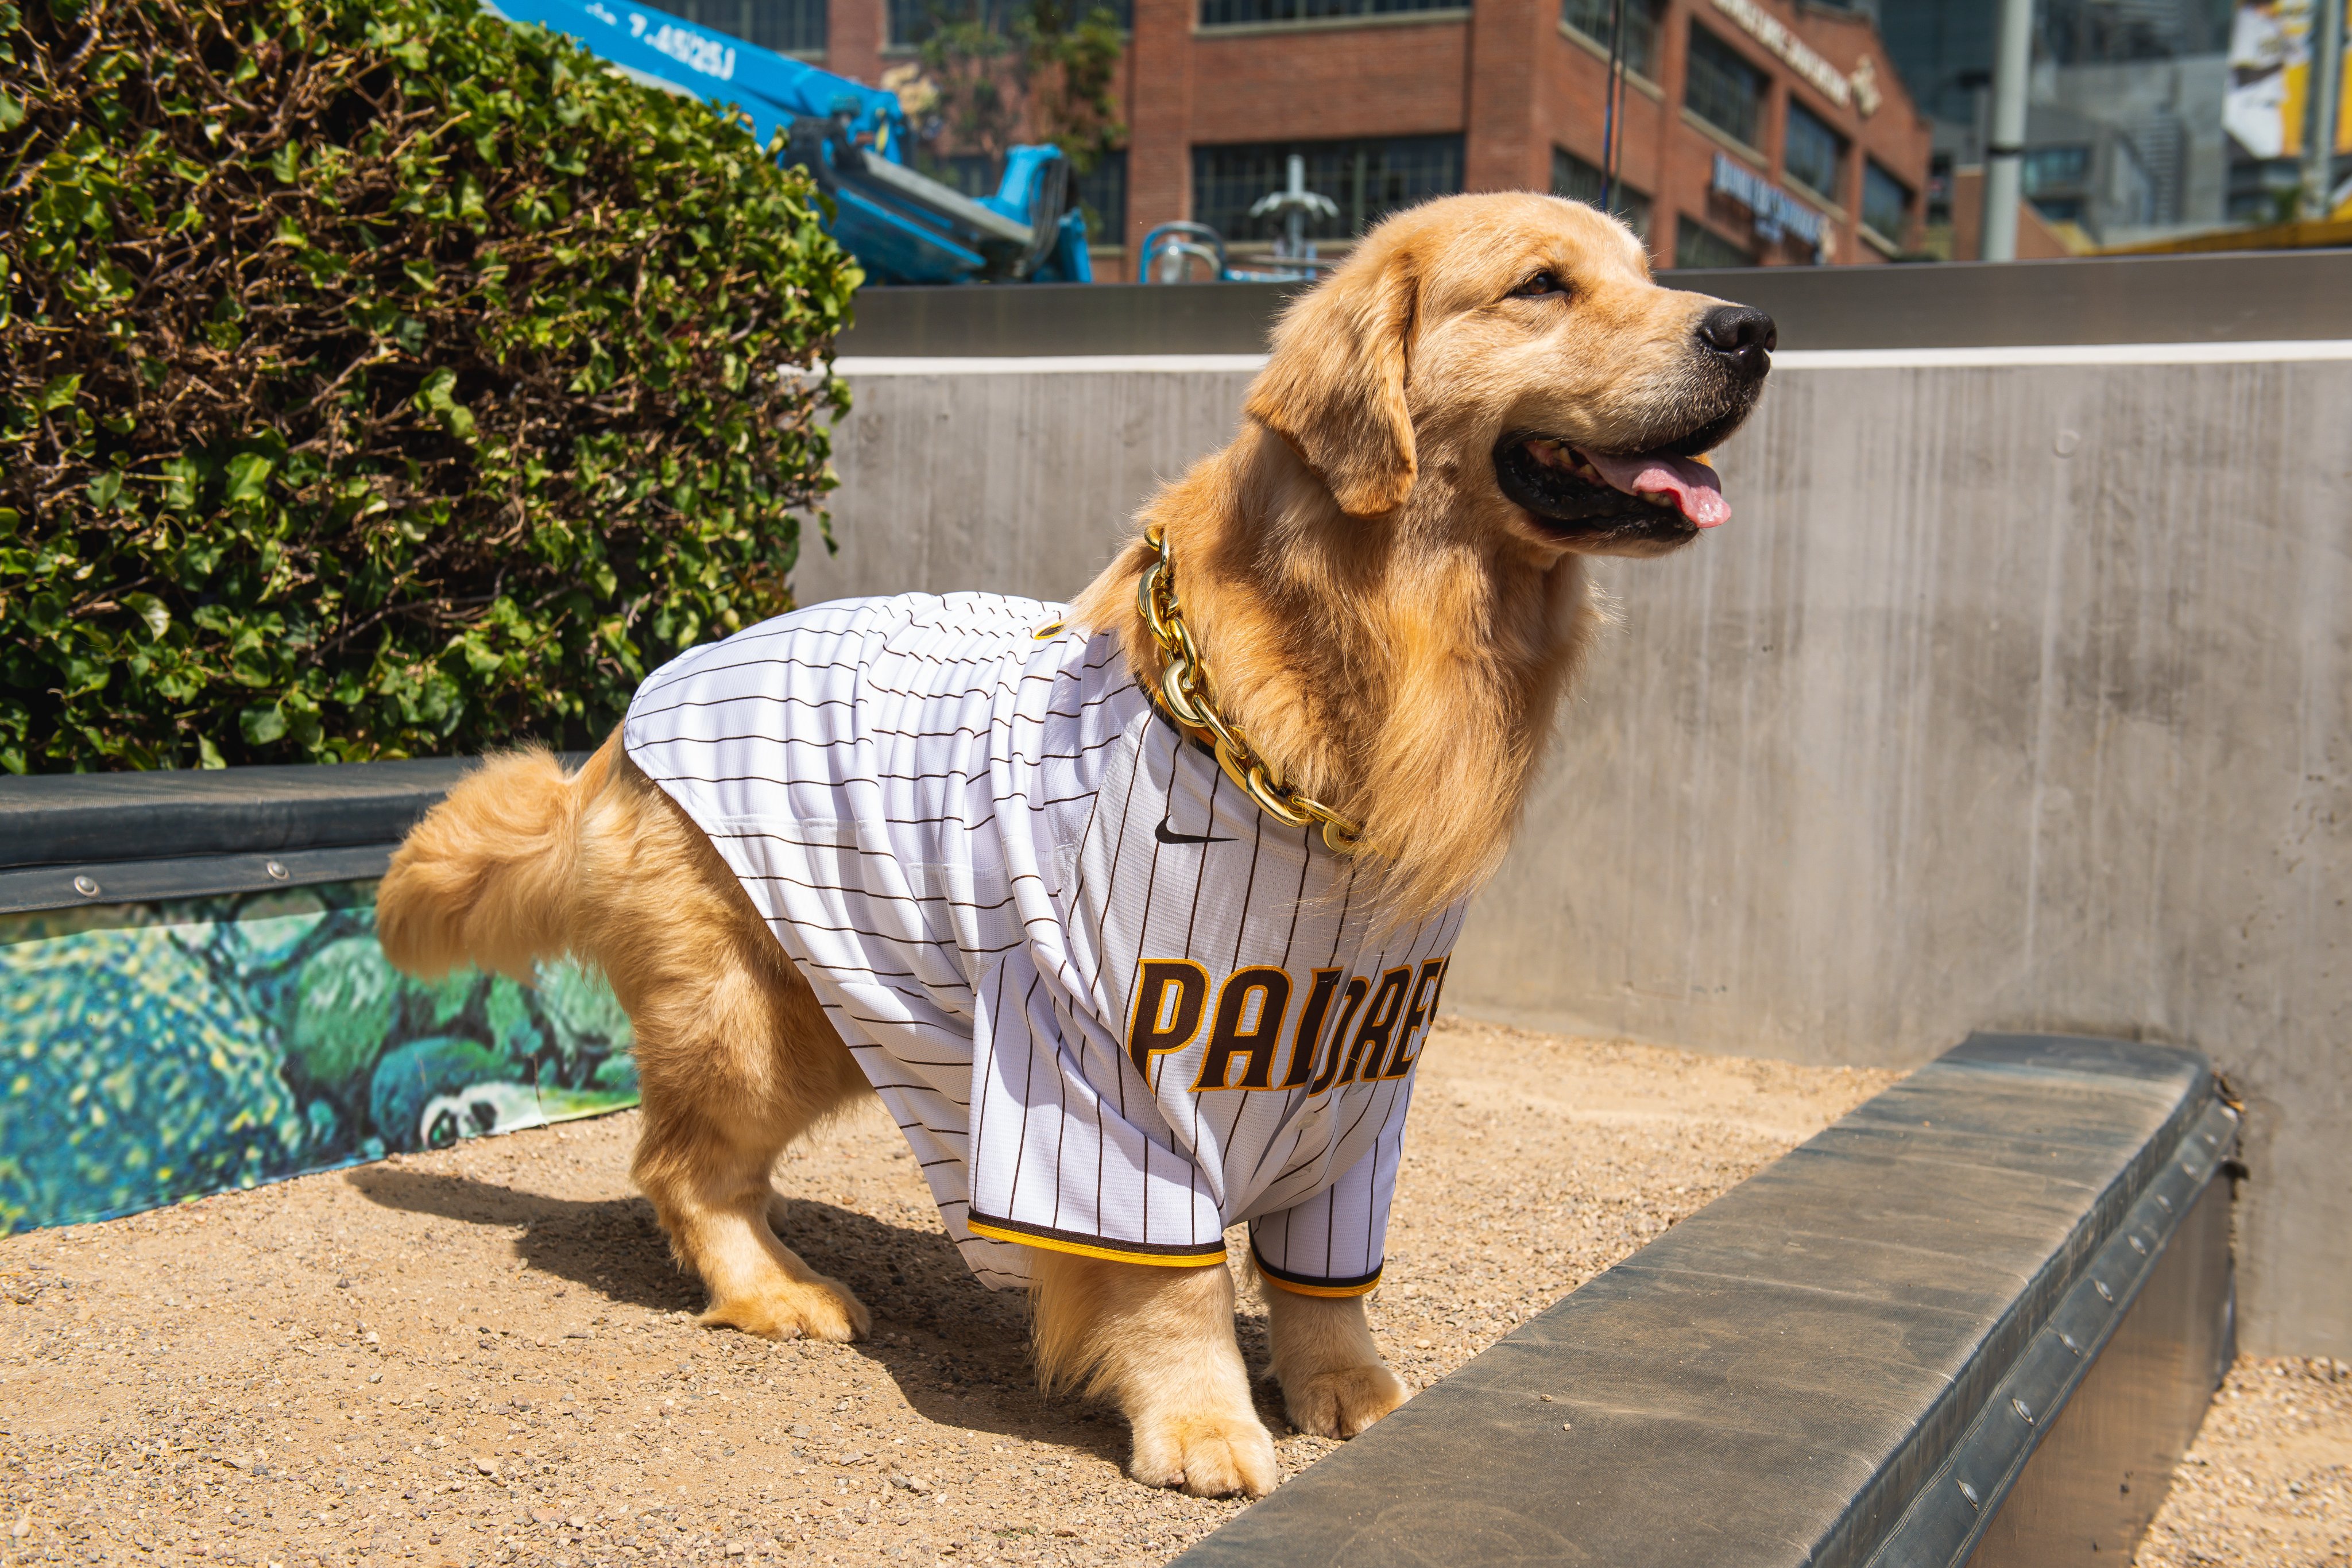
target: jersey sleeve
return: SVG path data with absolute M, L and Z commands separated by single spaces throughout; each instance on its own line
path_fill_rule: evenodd
M 1402 1144 L 1402 1095 L 1396 1113 L 1391 1116 L 1372 1148 L 1332 1186 L 1290 1207 L 1250 1221 L 1253 1259 L 1268 1285 L 1299 1294 L 1340 1298 L 1368 1293 L 1379 1284 L 1385 1256 L 1385 1234 Z

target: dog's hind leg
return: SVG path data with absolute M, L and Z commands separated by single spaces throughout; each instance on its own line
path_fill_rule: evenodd
M 1068 1385 L 1115 1401 L 1131 1423 L 1130 1472 L 1138 1480 L 1203 1496 L 1265 1495 L 1279 1479 L 1272 1438 L 1255 1411 L 1247 1373 L 1234 1331 L 1234 1291 L 1230 1269 L 1221 1265 L 1185 1268 L 1140 1265 L 1033 1249 L 1030 1260 L 1039 1375 L 1048 1389 Z
M 1261 1276 L 1268 1308 L 1273 1371 L 1284 1392 L 1286 1415 L 1298 1430 L 1324 1437 L 1350 1438 L 1403 1403 L 1410 1394 L 1401 1378 L 1386 1364 L 1367 1326 L 1364 1297 L 1322 1298 L 1287 1291 Z
M 646 1126 L 631 1169 L 638 1185 L 651 1197 L 677 1257 L 701 1278 L 710 1300 L 699 1321 L 709 1326 L 730 1326 L 771 1338 L 855 1339 L 869 1332 L 871 1316 L 845 1284 L 816 1272 L 777 1237 L 772 1220 L 776 1199 L 768 1178 L 776 1155 L 803 1130 L 790 1116 L 740 1115 L 723 1129 L 693 1113 L 657 1113 L 654 1094 L 646 1095 Z
M 774 1161 L 794 1139 L 870 1088 L 814 998 L 724 862 L 677 807 L 622 758 L 612 789 L 591 809 L 583 839 L 589 896 L 580 948 L 604 969 L 634 1023 L 644 1124 L 631 1175 L 654 1205 L 677 1259 L 699 1276 L 710 1297 L 701 1321 L 776 1338 L 854 1339 L 868 1331 L 870 1315 L 844 1284 L 817 1273 L 778 1239 L 771 1220 L 777 1200 L 769 1178 Z
M 775 1338 L 853 1339 L 867 1332 L 871 1318 L 845 1286 L 814 1270 L 777 1237 L 772 1222 L 777 1201 L 769 1175 L 782 1151 L 815 1123 L 867 1086 L 811 998 L 795 1007 L 797 982 L 712 956 L 699 973 L 663 999 L 655 1019 L 639 1014 L 637 1051 L 645 1124 L 632 1166 L 633 1177 L 652 1200 L 678 1259 L 699 1276 L 710 1297 L 700 1321 Z

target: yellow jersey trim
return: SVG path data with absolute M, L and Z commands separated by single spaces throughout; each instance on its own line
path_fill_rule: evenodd
M 1262 1280 L 1267 1284 L 1289 1293 L 1319 1298 L 1347 1298 L 1365 1295 L 1377 1289 L 1380 1281 L 1377 1276 L 1367 1281 L 1335 1285 L 1313 1284 L 1286 1281 L 1267 1272 L 1262 1266 L 1258 1271 Z
M 967 1228 L 973 1233 L 989 1239 L 1108 1260 L 1160 1267 L 1196 1268 L 1223 1264 L 1227 1260 L 1222 1247 L 1214 1253 L 1173 1255 L 1123 1250 L 1112 1246 L 1013 1230 L 967 1218 Z

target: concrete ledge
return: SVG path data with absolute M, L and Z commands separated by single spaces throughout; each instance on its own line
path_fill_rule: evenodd
M 1667 270 L 1661 282 L 1760 307 L 1775 316 L 1784 349 L 1811 350 L 2321 339 L 2352 336 L 2352 251 L 2303 251 L 1902 267 L 1763 267 Z M 864 358 L 1263 352 L 1273 319 L 1301 287 L 1293 284 L 1094 285 L 869 288 L 859 294 L 856 325 L 839 339 L 840 353 Z M 1753 162 L 1761 154 L 1725 142 Z
M 1751 1564 L 1962 1564 L 1984 1543 L 2019 1562 L 2074 1562 L 2054 1542 L 2084 1542 L 2084 1562 L 2126 1560 L 2228 1360 L 2231 1300 L 2224 1169 L 2237 1127 L 2201 1055 L 2171 1048 L 2063 1037 L 1979 1035 L 1871 1102 L 1652 1245 L 1570 1295 L 1178 1560 L 1184 1565 L 1591 1563 L 1732 1568 Z M 2142 1413 L 2124 1491 L 2101 1469 L 2123 1451 L 2095 1435 L 2046 1444 L 2117 1344 L 2134 1345 L 2097 1394 Z M 2014 1492 L 2040 1510 L 2033 1540 L 1994 1530 Z

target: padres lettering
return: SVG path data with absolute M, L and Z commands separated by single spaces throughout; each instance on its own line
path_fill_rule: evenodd
M 1375 978 L 1325 967 L 1310 971 L 1285 1051 L 1284 1028 L 1297 985 L 1288 970 L 1270 966 L 1244 967 L 1223 977 L 1211 1007 L 1212 978 L 1200 964 L 1186 959 L 1145 959 L 1139 965 L 1127 1040 L 1129 1059 L 1147 1082 L 1154 1081 L 1154 1060 L 1188 1051 L 1205 1038 L 1192 1090 L 1296 1091 L 1319 1094 L 1339 1084 L 1403 1078 L 1418 1060 L 1418 1043 L 1435 1016 L 1448 958 L 1390 968 Z

